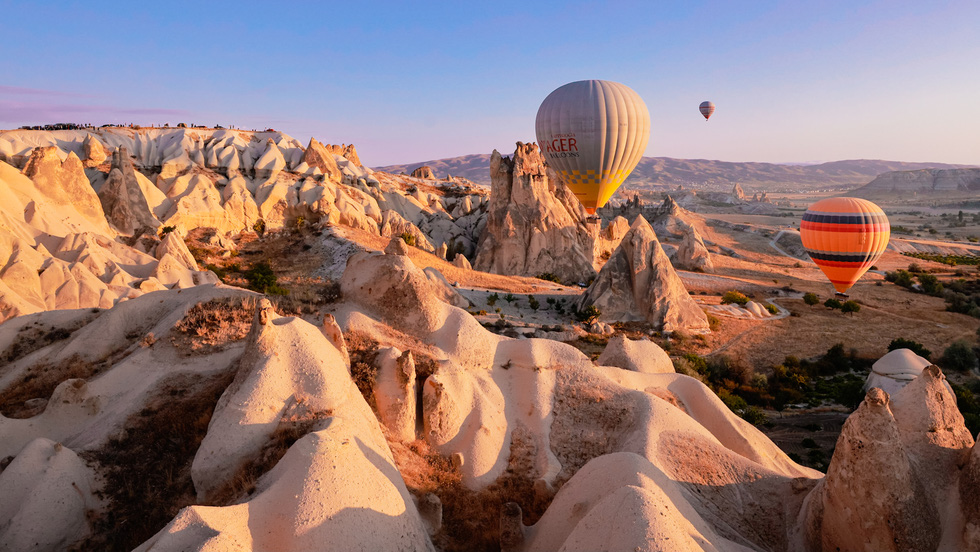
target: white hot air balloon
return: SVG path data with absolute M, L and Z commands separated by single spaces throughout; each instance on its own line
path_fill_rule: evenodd
M 624 84 L 600 80 L 587 80 L 569 83 L 560 87 L 547 96 L 539 108 L 536 119 L 536 138 L 547 162 L 557 173 L 590 214 L 605 204 L 639 162 L 648 144 L 650 129 L 649 111 L 638 94 Z
M 715 106 L 712 102 L 708 101 L 703 101 L 699 106 L 699 110 L 702 115 L 705 118 L 706 122 L 715 111 Z

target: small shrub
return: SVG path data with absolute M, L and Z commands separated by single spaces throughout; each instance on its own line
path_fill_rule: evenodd
M 943 353 L 939 360 L 940 366 L 947 370 L 954 370 L 960 372 L 968 372 L 973 369 L 977 368 L 977 357 L 973 350 L 967 342 L 963 340 L 959 340 L 950 345 Z
M 159 236 L 162 237 L 176 230 L 176 226 L 168 225 L 170 226 L 163 226 L 160 231 Z
M 508 293 L 502 298 L 509 304 L 516 300 L 516 297 L 511 293 Z
M 766 303 L 768 304 L 765 304 L 765 308 L 769 313 L 774 315 L 779 313 L 779 309 L 774 305 L 770 303 Z
M 532 295 L 527 295 L 528 299 L 529 307 L 533 310 L 535 311 L 539 309 L 540 305 L 539 301 Z
M 252 228 L 260 238 L 264 236 L 266 229 L 266 224 L 264 220 L 260 218 L 253 224 Z
M 262 262 L 257 264 L 243 274 L 249 283 L 249 289 L 262 293 L 272 295 L 288 295 L 289 291 L 279 286 L 275 275 L 270 265 L 266 262 Z
M 811 292 L 806 292 L 803 297 L 803 300 L 805 304 L 812 307 L 820 302 L 819 297 L 815 294 Z
M 834 298 L 830 298 L 824 302 L 824 306 L 833 309 L 842 309 L 843 305 L 840 301 Z
M 550 281 L 558 284 L 562 283 L 559 277 L 552 273 L 542 273 L 536 276 L 540 280 Z
M 712 332 L 720 330 L 722 325 L 720 319 L 710 314 L 707 314 L 707 319 L 709 324 L 709 328 Z
M 743 306 L 749 301 L 748 297 L 740 292 L 736 291 L 728 291 L 723 294 L 721 301 L 722 304 L 730 304 L 734 303 Z
M 496 293 L 491 293 L 493 294 L 488 295 L 486 301 L 487 305 L 491 307 L 493 307 L 499 298 L 499 295 Z
M 400 236 L 405 243 L 410 246 L 416 246 L 416 237 L 409 232 L 403 232 Z
M 852 300 L 848 300 L 843 303 L 841 307 L 842 312 L 852 314 L 860 311 L 860 306 L 857 302 Z

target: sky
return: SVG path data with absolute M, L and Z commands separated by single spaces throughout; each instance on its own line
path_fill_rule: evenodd
M 534 120 L 540 102 L 555 88 L 575 80 L 602 79 L 626 83 L 643 98 L 651 114 L 651 135 L 646 156 L 787 163 L 864 159 L 980 164 L 980 1 L 938 1 L 548 2 L 201 2 L 0 2 L 0 129 L 56 122 L 162 124 L 190 123 L 280 130 L 305 142 L 312 136 L 325 143 L 353 143 L 366 166 L 410 163 L 463 155 L 513 151 L 515 141 L 534 141 Z M 714 101 L 717 111 L 707 123 L 697 111 L 702 100 Z

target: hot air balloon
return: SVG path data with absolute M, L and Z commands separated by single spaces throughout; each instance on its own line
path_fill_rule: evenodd
M 700 112 L 704 117 L 706 121 L 708 120 L 715 110 L 715 107 L 713 103 L 709 101 L 705 101 L 700 104 L 699 109 Z
M 621 83 L 598 80 L 589 80 L 569 83 L 560 87 L 547 96 L 539 108 L 536 118 L 536 138 L 548 164 L 553 168 L 590 214 L 594 215 L 596 209 L 603 206 L 639 162 L 648 143 L 650 128 L 649 113 L 645 104 L 636 92 Z
M 857 198 L 829 198 L 817 202 L 810 206 L 804 215 L 800 228 L 802 242 L 811 259 L 818 265 L 840 294 L 844 294 L 880 257 L 887 246 L 890 235 L 890 225 L 884 212 L 872 202 Z

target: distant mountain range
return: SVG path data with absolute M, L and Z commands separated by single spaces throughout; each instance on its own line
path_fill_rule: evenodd
M 662 157 L 644 157 L 624 185 L 632 189 L 668 189 L 678 187 L 728 192 L 736 182 L 744 188 L 771 191 L 848 190 L 868 183 L 884 172 L 930 169 L 952 169 L 972 166 L 937 163 L 914 163 L 879 160 L 847 160 L 808 165 L 738 162 L 697 159 L 678 159 Z M 373 169 L 396 174 L 403 173 L 410 174 L 414 169 L 424 165 L 431 167 L 438 179 L 449 175 L 463 177 L 479 184 L 489 185 L 489 154 L 475 154 L 408 164 L 383 166 Z

